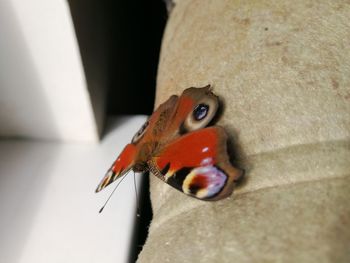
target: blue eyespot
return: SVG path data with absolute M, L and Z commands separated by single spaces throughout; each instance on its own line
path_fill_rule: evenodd
M 193 116 L 195 120 L 199 121 L 203 119 L 207 116 L 209 110 L 209 106 L 206 104 L 200 104 L 196 106 L 193 112 Z

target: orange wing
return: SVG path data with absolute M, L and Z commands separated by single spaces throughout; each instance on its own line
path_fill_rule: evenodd
M 225 130 L 218 126 L 214 126 L 188 133 L 171 142 L 155 157 L 148 163 L 151 171 L 158 177 L 175 188 L 191 196 L 205 200 L 216 200 L 224 198 L 231 194 L 235 183 L 242 175 L 242 171 L 232 166 L 229 160 L 226 147 L 227 137 Z
M 97 187 L 96 191 L 97 193 L 132 169 L 139 172 L 144 170 L 143 169 L 144 164 L 151 158 L 150 156 L 160 137 L 164 136 L 164 130 L 171 121 L 175 106 L 178 100 L 178 96 L 172 95 L 167 101 L 160 105 L 156 111 L 152 115 L 136 133 L 132 139 L 131 143 L 127 145 L 110 168 L 105 175 Z
M 136 147 L 132 144 L 128 144 L 124 149 L 110 168 L 107 172 L 103 179 L 101 181 L 96 190 L 96 193 L 100 191 L 110 184 L 133 168 L 135 159 L 136 151 Z

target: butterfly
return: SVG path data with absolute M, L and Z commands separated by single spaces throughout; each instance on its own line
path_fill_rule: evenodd
M 235 184 L 243 175 L 243 171 L 235 167 L 230 163 L 227 151 L 227 135 L 223 127 L 210 125 L 218 111 L 219 105 L 219 98 L 213 93 L 210 85 L 201 88 L 189 88 L 183 91 L 182 96 L 173 95 L 169 99 L 159 106 L 133 137 L 131 143 L 127 144 L 121 153 L 110 168 L 98 186 L 96 192 L 100 191 L 113 182 L 130 171 L 139 172 L 149 171 L 166 183 L 187 195 L 203 200 L 218 200 L 231 195 Z

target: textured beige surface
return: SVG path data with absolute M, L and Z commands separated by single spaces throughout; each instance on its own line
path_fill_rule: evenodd
M 157 104 L 191 86 L 202 86 L 212 84 L 215 91 L 225 102 L 224 114 L 219 122 L 231 134 L 238 161 L 246 170 L 246 180 L 229 199 L 213 203 L 191 199 L 161 182 L 156 178 L 151 177 L 151 190 L 154 218 L 150 228 L 149 237 L 139 258 L 139 262 L 350 262 L 350 120 L 350 2 L 342 1 L 234 1 L 180 0 L 176 5 L 171 14 L 164 37 L 158 75 L 157 92 Z

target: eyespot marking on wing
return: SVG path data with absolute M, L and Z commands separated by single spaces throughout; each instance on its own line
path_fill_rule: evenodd
M 209 109 L 209 105 L 201 103 L 197 105 L 193 111 L 193 117 L 196 121 L 200 121 L 206 117 L 208 113 Z
M 201 199 L 211 198 L 221 192 L 225 185 L 227 181 L 227 175 L 222 171 L 215 166 L 204 166 L 202 167 L 198 167 L 192 170 L 188 175 L 183 182 L 182 189 L 183 192 Z
M 167 178 L 166 182 L 174 187 L 179 190 L 182 191 L 182 186 L 185 179 L 191 171 L 194 168 L 188 167 L 184 167 L 180 169 L 173 173 L 173 175 Z

